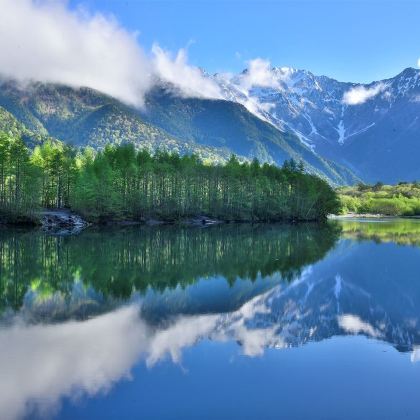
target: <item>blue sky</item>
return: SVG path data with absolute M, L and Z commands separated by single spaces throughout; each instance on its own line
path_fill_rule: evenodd
M 188 45 L 189 62 L 211 72 L 224 71 L 239 71 L 244 68 L 247 60 L 259 57 L 271 60 L 274 65 L 283 65 L 308 69 L 317 74 L 325 74 L 343 81 L 367 82 L 393 76 L 406 67 L 415 67 L 420 56 L 420 1 L 399 0 L 311 1 L 298 0 L 292 1 L 208 0 L 183 1 L 171 0 L 70 0 L 70 6 L 74 7 L 81 4 L 91 12 L 112 13 L 121 25 L 131 31 L 139 31 L 139 41 L 147 52 L 155 41 L 163 47 L 174 52 Z

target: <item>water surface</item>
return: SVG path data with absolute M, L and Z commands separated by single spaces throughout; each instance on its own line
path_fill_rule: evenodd
M 3 229 L 0 236 L 0 418 L 127 419 L 418 419 L 420 415 L 420 254 L 420 220 L 333 221 L 327 225 L 235 225 L 204 228 L 140 227 L 89 229 L 77 236 L 55 236 L 36 231 Z

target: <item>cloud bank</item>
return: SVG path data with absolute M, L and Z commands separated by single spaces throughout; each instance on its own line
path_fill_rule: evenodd
M 349 105 L 359 105 L 364 103 L 368 100 L 371 99 L 386 89 L 386 85 L 383 83 L 379 83 L 369 88 L 362 86 L 357 86 L 344 93 L 343 98 L 343 103 Z
M 138 43 L 137 34 L 128 32 L 113 17 L 100 14 L 90 14 L 83 10 L 70 11 L 63 0 L 2 0 L 0 18 L 0 70 L 2 78 L 12 78 L 22 82 L 38 81 L 60 83 L 76 87 L 85 86 L 101 91 L 134 106 L 142 106 L 145 93 L 159 80 L 168 81 L 178 86 L 186 95 L 197 96 L 221 97 L 216 85 L 203 76 L 199 69 L 189 66 L 185 50 L 181 50 L 173 59 L 168 53 L 156 45 L 151 54 L 147 54 Z

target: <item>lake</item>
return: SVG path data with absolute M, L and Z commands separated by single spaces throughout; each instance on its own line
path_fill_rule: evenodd
M 420 419 L 420 220 L 394 219 L 329 221 L 327 225 L 228 225 L 203 228 L 166 226 L 150 227 L 89 228 L 77 236 L 60 236 L 33 230 L 4 228 L 0 230 L 0 418 L 8 420 L 32 418 L 83 419 L 256 419 L 321 419 Z

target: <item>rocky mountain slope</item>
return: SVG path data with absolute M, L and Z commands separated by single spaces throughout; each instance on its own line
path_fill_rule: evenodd
M 283 67 L 270 69 L 268 81 L 264 80 L 264 86 L 246 85 L 247 70 L 236 76 L 216 75 L 212 77 L 220 86 L 226 99 L 246 104 L 248 108 L 280 129 L 293 132 L 306 144 L 322 156 L 349 167 L 364 180 L 372 182 L 379 180 L 390 183 L 405 180 L 420 179 L 420 70 L 409 68 L 393 78 L 364 85 L 340 82 L 325 76 L 316 76 L 309 71 Z

